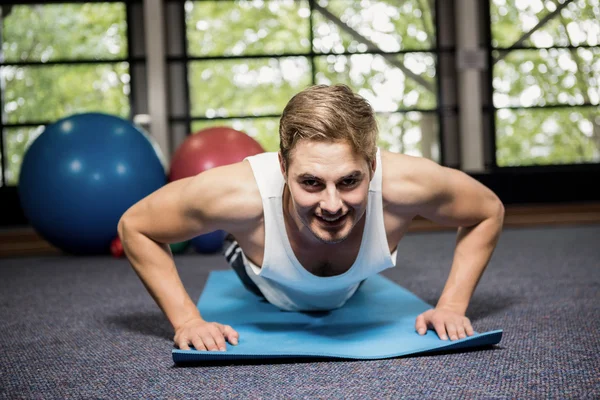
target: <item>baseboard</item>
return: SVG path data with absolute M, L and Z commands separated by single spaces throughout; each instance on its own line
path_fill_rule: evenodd
M 561 225 L 586 224 L 596 224 L 600 223 L 600 203 L 589 203 L 585 204 L 576 204 L 554 205 L 541 204 L 519 205 L 506 206 L 504 223 L 504 227 L 554 226 Z M 409 232 L 419 232 L 447 230 L 456 230 L 452 227 L 442 226 L 422 218 L 416 218 L 412 223 Z

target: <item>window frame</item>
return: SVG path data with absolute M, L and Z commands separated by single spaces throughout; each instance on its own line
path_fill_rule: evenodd
M 600 189 L 593 182 L 600 182 L 600 163 L 589 163 L 542 165 L 512 166 L 498 166 L 496 157 L 497 147 L 496 141 L 497 135 L 496 120 L 498 111 L 493 102 L 494 89 L 493 85 L 495 60 L 493 55 L 494 51 L 508 52 L 512 50 L 539 50 L 539 48 L 520 44 L 506 48 L 492 46 L 492 0 L 483 2 L 482 19 L 485 25 L 483 35 L 483 47 L 487 54 L 487 72 L 484 103 L 482 112 L 487 115 L 486 146 L 484 154 L 486 158 L 486 173 L 475 173 L 471 175 L 490 188 L 498 195 L 505 204 L 537 204 L 560 203 L 587 203 L 600 201 Z M 559 107 L 568 107 L 568 105 L 547 105 L 543 106 L 519 107 L 505 107 L 509 109 L 547 109 Z M 554 46 L 546 48 L 566 49 L 600 47 L 600 46 Z M 573 0 L 566 0 L 561 6 L 569 5 Z M 598 107 L 594 105 L 572 106 L 575 107 Z M 581 185 L 581 180 L 587 183 Z
M 171 126 L 175 124 L 185 124 L 187 136 L 192 134 L 192 123 L 196 121 L 213 121 L 217 123 L 237 119 L 279 118 L 282 114 L 239 115 L 231 115 L 224 117 L 207 117 L 191 115 L 191 106 L 189 76 L 190 63 L 198 61 L 217 60 L 252 59 L 262 59 L 292 57 L 305 57 L 310 65 L 310 81 L 313 86 L 316 82 L 316 71 L 315 61 L 318 57 L 368 54 L 393 56 L 419 53 L 432 54 L 435 59 L 436 75 L 435 79 L 436 87 L 434 94 L 436 98 L 436 107 L 431 109 L 409 108 L 401 108 L 391 113 L 399 113 L 403 114 L 414 112 L 435 114 L 437 118 L 437 142 L 439 146 L 439 164 L 446 164 L 446 153 L 444 149 L 444 139 L 445 135 L 443 119 L 449 114 L 458 114 L 458 107 L 444 105 L 442 101 L 442 90 L 440 57 L 445 54 L 455 54 L 455 46 L 440 47 L 440 41 L 439 16 L 440 0 L 434 0 L 433 21 L 435 45 L 431 49 L 409 50 L 402 50 L 395 52 L 387 52 L 379 50 L 370 50 L 363 52 L 343 52 L 339 53 L 327 52 L 315 52 L 313 47 L 314 37 L 313 27 L 314 23 L 314 14 L 319 12 L 314 0 L 306 0 L 310 9 L 308 38 L 310 42 L 309 51 L 304 53 L 293 53 L 289 52 L 278 54 L 254 54 L 234 56 L 227 55 L 195 56 L 189 56 L 188 39 L 186 33 L 185 6 L 186 0 L 164 0 L 169 4 L 178 4 L 179 8 L 182 37 L 182 56 L 167 55 L 167 65 L 181 64 L 185 75 L 185 114 L 176 116 L 169 113 L 168 121 Z M 198 3 L 211 2 L 216 0 L 189 0 Z M 378 115 L 390 113 L 377 112 Z
M 580 104 L 572 106 L 556 103 L 544 105 L 520 106 L 510 106 L 497 108 L 494 103 L 493 98 L 495 92 L 493 86 L 495 59 L 493 53 L 496 52 L 507 54 L 513 51 L 533 51 L 557 49 L 566 50 L 575 50 L 579 48 L 595 48 L 600 49 L 600 45 L 560 46 L 555 46 L 539 48 L 532 46 L 525 46 L 521 42 L 527 38 L 521 38 L 515 44 L 509 47 L 495 47 L 492 43 L 493 38 L 492 25 L 492 9 L 491 4 L 493 0 L 488 0 L 486 9 L 486 13 L 489 19 L 486 34 L 487 51 L 489 70 L 489 76 L 487 82 L 488 87 L 487 96 L 488 94 L 486 111 L 491 112 L 490 124 L 491 130 L 494 134 L 493 140 L 490 140 L 491 152 L 491 161 L 490 166 L 496 171 L 505 171 L 509 170 L 516 171 L 562 171 L 571 170 L 575 171 L 589 167 L 600 166 L 600 162 L 586 163 L 552 164 L 548 164 L 528 166 L 499 166 L 497 162 L 496 120 L 498 110 L 508 109 L 509 110 L 529 110 L 542 109 L 573 108 L 580 109 L 595 107 L 600 107 L 600 105 L 589 103 Z M 565 0 L 565 2 L 557 6 L 557 9 L 549 14 L 525 35 L 529 35 L 551 20 L 574 0 Z
M 15 62 L 6 62 L 0 58 L 0 68 L 8 66 L 36 66 L 40 67 L 47 66 L 63 65 L 67 66 L 74 65 L 100 65 L 124 63 L 128 63 L 129 67 L 130 80 L 129 85 L 131 90 L 128 96 L 129 106 L 129 120 L 137 113 L 136 85 L 138 84 L 138 79 L 133 72 L 135 65 L 144 65 L 146 60 L 143 56 L 133 56 L 132 47 L 133 43 L 132 20 L 133 16 L 132 7 L 143 2 L 140 0 L 69 0 L 35 1 L 19 0 L 1 6 L 28 6 L 58 4 L 112 3 L 122 3 L 125 7 L 127 51 L 127 57 L 102 60 L 89 58 L 73 59 L 62 59 L 45 62 L 37 61 Z M 31 121 L 24 123 L 5 123 L 4 113 L 0 111 L 0 153 L 1 157 L 0 166 L 0 201 L 3 209 L 0 215 L 0 227 L 29 225 L 27 219 L 20 204 L 18 186 L 8 186 L 6 180 L 5 129 L 35 127 L 48 125 L 54 121 Z M 4 108 L 4 98 L 3 93 L 0 103 Z M 3 34 L 0 30 L 0 39 Z

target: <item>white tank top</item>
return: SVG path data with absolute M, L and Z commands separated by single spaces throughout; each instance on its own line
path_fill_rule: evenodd
M 369 187 L 365 226 L 358 256 L 349 270 L 342 274 L 328 277 L 319 277 L 306 270 L 297 259 L 291 247 L 284 222 L 282 198 L 285 184 L 279 165 L 277 152 L 263 153 L 246 158 L 251 165 L 262 199 L 264 213 L 265 235 L 265 244 L 263 262 L 260 268 L 253 264 L 242 254 L 248 275 L 259 288 L 268 301 L 281 309 L 291 311 L 306 311 L 329 310 L 341 307 L 356 291 L 361 281 L 388 268 L 395 267 L 396 253 L 390 254 L 384 225 L 382 201 L 382 166 L 379 148 L 377 154 L 377 166 Z

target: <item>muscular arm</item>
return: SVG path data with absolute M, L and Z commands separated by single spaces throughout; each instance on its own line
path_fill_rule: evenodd
M 476 286 L 489 262 L 496 246 L 503 226 L 504 208 L 501 202 L 493 192 L 479 182 L 460 171 L 433 165 L 431 169 L 431 179 L 425 189 L 430 194 L 425 196 L 420 214 L 424 217 L 440 224 L 454 226 L 458 228 L 453 260 L 449 276 L 436 307 L 451 310 L 459 314 L 464 315 Z
M 240 163 L 229 166 L 213 169 L 194 177 L 173 182 L 156 191 L 133 206 L 122 216 L 118 228 L 125 252 L 132 266 L 149 292 L 171 323 L 175 330 L 187 321 L 201 317 L 194 303 L 187 293 L 178 274 L 168 243 L 183 241 L 220 228 L 234 234 L 261 217 L 262 209 L 257 189 L 251 185 L 254 183 L 248 163 Z M 258 203 L 251 200 L 258 195 Z
M 388 155 L 389 163 L 400 170 L 408 168 L 408 172 L 400 173 L 398 183 L 391 183 L 389 197 L 401 209 L 410 209 L 416 215 L 420 215 L 439 224 L 457 227 L 458 231 L 454 256 L 449 276 L 436 306 L 436 310 L 445 310 L 457 315 L 464 316 L 473 293 L 494 251 L 502 229 L 504 216 L 504 207 L 496 195 L 486 187 L 463 172 L 454 169 L 443 167 L 429 160 L 416 158 L 403 159 Z M 442 321 L 434 321 L 436 331 L 440 334 Z

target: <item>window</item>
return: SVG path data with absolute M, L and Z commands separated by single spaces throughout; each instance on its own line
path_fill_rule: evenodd
M 438 86 L 438 55 L 434 1 L 355 0 L 253 0 L 249 1 L 172 1 L 171 5 L 179 6 L 185 22 L 185 47 L 183 53 L 169 56 L 170 66 L 182 64 L 188 82 L 183 84 L 188 90 L 188 116 L 171 112 L 171 124 L 187 124 L 188 134 L 209 126 L 224 124 L 243 131 L 256 138 L 267 151 L 278 150 L 278 124 L 280 115 L 288 100 L 295 94 L 311 84 L 345 83 L 370 101 L 376 112 L 381 134 L 379 145 L 392 150 L 427 157 L 440 162 Z
M 124 2 L 89 2 L 85 3 L 41 4 L 32 5 L 20 4 L 2 5 L 2 61 L 0 65 L 0 75 L 2 91 L 2 114 L 0 120 L 1 138 L 0 143 L 1 169 L 0 187 L 17 186 L 20 166 L 28 146 L 41 132 L 46 124 L 75 113 L 94 111 L 109 113 L 129 119 L 131 111 L 130 101 L 131 85 L 130 67 L 134 61 L 129 55 L 128 29 L 127 18 L 129 5 Z
M 597 0 L 524 1 L 508 0 L 492 0 L 490 4 L 493 74 L 493 105 L 495 109 L 495 154 L 497 167 L 587 164 L 600 162 L 600 6 Z

